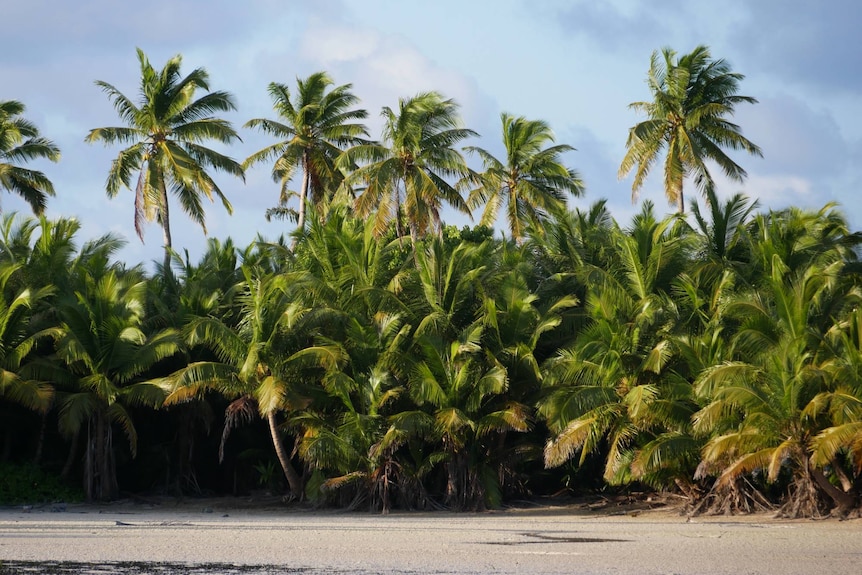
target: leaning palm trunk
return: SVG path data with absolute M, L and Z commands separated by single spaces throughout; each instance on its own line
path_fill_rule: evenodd
M 276 416 L 274 411 L 270 411 L 267 415 L 267 419 L 274 447 L 285 477 L 288 482 L 291 492 L 292 497 L 296 499 L 302 499 L 303 491 L 303 484 L 302 480 L 290 462 L 290 458 L 285 449 L 277 426 Z
M 857 500 L 855 494 L 848 489 L 843 491 L 831 483 L 821 470 L 809 464 L 809 472 L 820 490 L 834 502 L 835 506 L 831 514 L 846 517 L 857 505 Z M 848 486 L 852 490 L 852 484 Z

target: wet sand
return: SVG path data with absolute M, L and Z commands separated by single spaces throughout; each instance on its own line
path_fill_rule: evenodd
M 649 575 L 654 574 L 802 574 L 857 575 L 862 572 L 862 520 L 790 521 L 773 519 L 769 516 L 686 518 L 673 509 L 624 512 L 592 512 L 564 507 L 468 514 L 436 513 L 394 513 L 388 516 L 325 511 L 299 511 L 286 507 L 246 509 L 205 502 L 178 506 L 125 504 L 106 506 L 69 505 L 61 512 L 55 508 L 0 510 L 0 566 L 9 561 L 148 562 L 273 566 L 268 572 L 344 573 L 575 574 Z

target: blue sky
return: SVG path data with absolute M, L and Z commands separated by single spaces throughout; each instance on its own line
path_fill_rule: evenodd
M 735 156 L 750 175 L 745 185 L 726 181 L 714 171 L 722 196 L 742 191 L 771 209 L 793 205 L 816 209 L 837 200 L 855 229 L 862 227 L 862 205 L 856 197 L 862 186 L 862 47 L 855 30 L 862 17 L 862 4 L 849 0 L 818 3 L 804 0 L 643 1 L 629 0 L 438 0 L 434 2 L 367 0 L 245 0 L 154 0 L 141 4 L 103 0 L 31 0 L 4 5 L 4 33 L 0 38 L 0 98 L 24 101 L 28 117 L 62 148 L 60 164 L 35 164 L 54 181 L 58 196 L 49 200 L 48 217 L 76 216 L 82 223 L 81 241 L 112 231 L 129 239 L 121 257 L 131 264 L 161 259 L 161 232 L 154 223 L 147 227 L 143 245 L 133 231 L 133 193 L 127 190 L 111 201 L 104 193 L 104 180 L 116 150 L 82 142 L 90 128 L 119 124 L 113 108 L 93 82 L 98 79 L 112 83 L 129 96 L 137 95 L 136 46 L 143 49 L 157 68 L 177 52 L 184 56 L 184 72 L 200 66 L 209 70 L 212 88 L 232 91 L 240 109 L 229 117 L 238 128 L 250 118 L 273 116 L 266 86 L 272 80 L 293 85 L 296 78 L 326 69 L 338 84 L 352 83 L 368 114 L 372 137 L 378 137 L 379 109 L 424 90 L 436 90 L 461 103 L 464 123 L 483 137 L 470 143 L 499 153 L 499 114 L 503 111 L 549 122 L 560 142 L 577 148 L 565 160 L 583 176 L 588 192 L 571 205 L 585 207 L 605 197 L 616 219 L 624 225 L 639 207 L 631 203 L 631 180 L 616 180 L 628 129 L 640 119 L 627 104 L 650 98 L 645 81 L 651 51 L 668 46 L 683 54 L 701 43 L 745 76 L 740 93 L 758 98 L 759 104 L 739 107 L 735 119 L 747 137 L 762 147 L 765 158 Z M 247 245 L 259 233 L 272 239 L 292 225 L 265 221 L 264 210 L 277 202 L 278 190 L 264 165 L 248 172 L 246 184 L 224 177 L 217 179 L 236 210 L 230 217 L 218 203 L 208 207 L 208 235 Z M 207 237 L 174 206 L 171 213 L 175 248 L 188 249 L 194 260 L 202 253 Z M 239 161 L 270 142 L 259 134 L 240 129 L 243 142 L 226 151 Z M 658 171 L 645 185 L 640 198 L 653 200 L 660 212 L 669 212 Z M 28 210 L 25 203 L 4 192 L 0 199 L 3 212 Z M 462 226 L 467 220 L 449 215 L 448 221 Z

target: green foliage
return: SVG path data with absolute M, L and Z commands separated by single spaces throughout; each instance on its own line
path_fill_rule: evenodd
M 360 185 L 362 189 L 353 206 L 360 217 L 373 216 L 377 236 L 384 234 L 390 222 L 395 222 L 397 237 L 403 237 L 405 220 L 413 243 L 431 231 L 437 232 L 440 228 L 440 212 L 444 202 L 456 210 L 469 214 L 469 207 L 462 195 L 447 179 L 465 177 L 469 171 L 462 155 L 454 146 L 463 140 L 478 134 L 461 126 L 457 103 L 450 99 L 444 99 L 438 92 L 426 92 L 407 99 L 400 99 L 397 110 L 385 107 L 382 114 L 384 120 L 383 143 L 356 146 L 343 155 L 339 165 L 343 169 L 360 161 L 366 163 L 348 176 L 347 185 Z
M 584 193 L 584 185 L 577 173 L 563 164 L 559 156 L 575 149 L 570 146 L 561 145 L 544 146 L 554 142 L 554 137 L 549 125 L 542 121 L 532 120 L 503 113 L 501 117 L 503 140 L 506 152 L 506 161 L 500 161 L 486 150 L 478 147 L 467 147 L 467 151 L 478 154 L 482 158 L 484 169 L 483 173 L 467 178 L 477 185 L 469 197 L 473 206 L 485 205 L 481 220 L 482 225 L 493 225 L 502 206 L 512 239 L 519 244 L 523 240 L 530 225 L 537 234 L 543 233 L 544 225 L 555 215 L 564 212 L 566 208 L 566 192 L 576 197 Z
M 19 164 L 43 158 L 56 162 L 60 160 L 60 150 L 52 141 L 41 136 L 37 127 L 22 116 L 26 108 L 20 101 L 0 101 L 0 188 L 18 195 L 30 204 L 34 214 L 41 215 L 45 210 L 48 196 L 55 196 L 53 184 L 42 172 L 25 168 Z
M 40 504 L 62 502 L 78 502 L 83 500 L 84 495 L 80 487 L 71 487 L 55 475 L 47 473 L 34 464 L 22 464 L 0 463 L 0 475 L 3 479 L 0 483 L 0 505 Z
M 90 499 L 117 494 L 114 465 L 134 455 L 148 428 L 177 444 L 180 456 L 164 453 L 165 476 L 181 475 L 191 487 L 202 461 L 224 461 L 219 489 L 268 488 L 282 489 L 276 458 L 293 497 L 351 508 L 480 509 L 565 488 L 643 485 L 676 490 L 726 511 L 751 509 L 747 502 L 780 499 L 785 515 L 847 514 L 862 498 L 862 295 L 858 249 L 862 241 L 831 203 L 816 212 L 797 208 L 757 213 L 757 202 L 740 195 L 721 200 L 705 163 L 711 161 L 737 182 L 746 174 L 723 150 L 759 151 L 729 120 L 737 104 L 755 101 L 737 94 L 742 77 L 702 47 L 679 57 L 669 48 L 653 54 L 648 81 L 654 101 L 632 104 L 648 118 L 631 129 L 619 176 L 635 171 L 634 194 L 664 153 L 665 192 L 683 210 L 683 181 L 691 177 L 707 201 L 704 210 L 694 201 L 691 222 L 678 215 L 661 217 L 647 201 L 628 223 L 614 221 L 604 200 L 568 211 L 566 197 L 582 194 L 584 184 L 562 159 L 573 148 L 556 144 L 547 123 L 502 114 L 504 160 L 473 146 L 483 163 L 482 174 L 470 171 L 458 146 L 476 134 L 461 125 L 457 104 L 431 91 L 384 109 L 381 142 L 368 142 L 350 85 L 336 86 L 323 71 L 297 81 L 296 90 L 274 82 L 269 88 L 278 118 L 247 123 L 277 140 L 244 162 L 268 162 L 283 194 L 277 210 L 291 214 L 289 186 L 301 176 L 299 226 L 293 236 L 238 248 L 229 240 L 212 240 L 198 264 L 170 249 L 168 191 L 203 226 L 202 197 L 226 198 L 208 175 L 213 170 L 241 176 L 243 167 L 200 142 L 231 143 L 238 138 L 230 124 L 214 116 L 235 109 L 231 95 L 210 90 L 203 68 L 181 78 L 179 56 L 157 72 L 139 50 L 142 97 L 137 103 L 101 81 L 125 127 L 92 130 L 87 140 L 127 144 L 113 163 L 106 186 L 109 196 L 135 184 L 137 224 L 153 219 L 165 226 L 166 259 L 154 275 L 113 261 L 120 240 L 110 235 L 76 246 L 77 221 L 5 217 L 0 222 L 0 390 L 7 438 L 15 442 L 37 418 L 45 424 L 39 435 L 13 449 L 53 461 L 68 448 L 66 476 L 81 461 Z M 7 102 L 0 107 L 0 153 L 31 160 L 15 150 L 40 137 L 20 116 L 24 106 Z M 482 209 L 479 225 L 457 229 L 440 221 L 445 205 L 464 213 Z M 223 407 L 222 436 L 195 442 L 202 430 Z M 33 471 L 19 468 L 8 477 L 33 491 Z M 503 210 L 510 237 L 496 238 L 492 224 Z M 168 408 L 180 427 L 163 426 L 164 414 L 134 406 Z M 49 141 L 30 154 L 54 160 Z M 111 439 L 115 429 L 124 432 L 129 446 Z
M 368 135 L 365 126 L 355 121 L 368 117 L 365 110 L 352 108 L 358 103 L 358 98 L 352 94 L 350 84 L 332 88 L 333 81 L 326 72 L 317 72 L 305 79 L 297 79 L 297 93 L 292 99 L 290 89 L 285 85 L 273 82 L 267 87 L 279 119 L 252 119 L 245 126 L 257 129 L 280 140 L 247 157 L 243 165 L 246 169 L 255 163 L 273 162 L 272 179 L 280 184 L 280 194 L 278 206 L 267 211 L 267 218 L 296 215 L 298 232 L 305 231 L 306 203 L 310 200 L 323 213 L 324 204 L 330 201 L 343 180 L 343 173 L 336 168 L 336 161 L 346 147 L 369 143 L 361 137 Z M 288 187 L 298 168 L 302 173 L 302 186 L 299 195 L 298 214 L 287 208 L 288 201 L 294 193 Z
M 697 187 L 709 199 L 709 193 L 714 190 L 714 182 L 705 164 L 708 160 L 717 164 L 725 175 L 734 181 L 742 182 L 747 172 L 730 158 L 722 148 L 741 150 L 757 156 L 763 155 L 759 148 L 743 136 L 740 127 L 729 120 L 738 103 L 757 103 L 755 98 L 738 95 L 738 84 L 745 76 L 731 71 L 728 62 L 712 59 L 709 48 L 701 45 L 688 54 L 678 57 L 674 50 L 665 48 L 652 54 L 648 76 L 648 84 L 653 97 L 651 102 L 633 102 L 629 107 L 645 114 L 649 118 L 630 129 L 626 146 L 627 150 L 618 172 L 620 179 L 635 169 L 631 195 L 634 201 L 649 172 L 664 150 L 664 189 L 669 203 L 676 206 L 681 213 L 684 209 L 683 181 L 692 176 Z
M 209 140 L 228 145 L 240 138 L 229 122 L 213 115 L 236 110 L 233 95 L 223 91 L 209 91 L 209 78 L 205 69 L 199 67 L 184 77 L 180 73 L 182 55 L 170 59 L 161 71 L 155 70 L 142 50 L 138 49 L 137 54 L 140 67 L 140 99 L 136 104 L 111 84 L 100 80 L 95 83 L 108 95 L 124 126 L 97 128 L 89 132 L 86 141 L 125 145 L 111 165 L 106 184 L 106 193 L 113 199 L 123 187 L 134 191 L 134 223 L 137 234 L 143 241 L 143 224 L 157 220 L 163 228 L 165 239 L 165 268 L 169 266 L 171 242 L 168 191 L 175 195 L 186 214 L 206 231 L 204 210 L 201 200 L 219 198 L 229 214 L 233 211 L 231 204 L 211 175 L 211 171 L 222 171 L 244 180 L 243 167 L 233 159 L 201 144 Z M 197 90 L 208 91 L 205 95 L 195 99 Z M 133 188 L 132 181 L 136 174 L 138 178 Z

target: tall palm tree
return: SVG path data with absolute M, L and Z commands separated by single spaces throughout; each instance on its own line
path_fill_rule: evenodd
M 302 173 L 302 182 L 299 194 L 298 230 L 304 230 L 306 218 L 306 205 L 309 200 L 318 203 L 337 188 L 342 178 L 341 172 L 335 168 L 335 160 L 345 148 L 367 142 L 360 137 L 367 135 L 367 127 L 355 121 L 368 117 L 366 110 L 353 108 L 360 100 L 351 92 L 352 84 L 347 84 L 329 89 L 333 82 L 326 72 L 316 72 L 304 80 L 297 78 L 297 91 L 293 101 L 289 89 L 286 85 L 273 82 L 267 87 L 279 119 L 252 119 L 244 126 L 257 129 L 280 140 L 249 156 L 243 164 L 245 168 L 260 162 L 274 161 L 272 172 L 273 180 L 281 183 L 281 194 L 278 207 L 267 211 L 268 215 L 283 214 L 289 196 L 287 187 L 299 167 Z
M 669 203 L 677 206 L 679 213 L 684 211 L 683 180 L 692 175 L 699 190 L 705 194 L 715 186 L 705 162 L 714 161 L 731 180 L 742 182 L 747 172 L 729 157 L 723 149 L 742 150 L 761 157 L 761 149 L 744 137 L 739 126 L 729 121 L 738 103 L 757 103 L 755 98 L 738 95 L 739 83 L 745 76 L 731 71 L 727 61 L 712 59 L 708 47 L 700 45 L 690 53 L 677 58 L 675 50 L 667 48 L 652 53 L 648 81 L 653 101 L 634 102 L 628 107 L 647 115 L 648 119 L 637 124 L 630 129 L 626 146 L 627 150 L 617 174 L 621 179 L 635 168 L 635 176 L 632 187 L 632 200 L 636 199 L 646 177 L 664 149 L 664 189 Z
M 40 136 L 38 128 L 31 122 L 21 116 L 26 109 L 24 104 L 14 100 L 0 101 L 0 188 L 19 195 L 30 205 L 34 213 L 38 215 L 43 214 L 47 201 L 47 196 L 55 196 L 53 184 L 42 172 L 25 168 L 18 165 L 43 157 L 56 163 L 60 158 L 60 150 L 52 141 Z
M 554 135 L 546 122 L 501 114 L 503 137 L 506 154 L 505 162 L 500 161 L 489 152 L 479 147 L 464 148 L 470 152 L 476 153 L 483 159 L 484 171 L 479 178 L 479 186 L 472 195 L 471 201 L 486 203 L 480 224 L 491 226 L 496 219 L 501 206 L 505 202 L 506 219 L 513 239 L 519 243 L 523 240 L 526 226 L 532 225 L 539 231 L 552 214 L 560 213 L 565 210 L 566 192 L 578 197 L 583 193 L 584 187 L 579 175 L 561 162 L 561 154 L 575 149 L 567 145 L 544 146 L 554 142 Z
M 164 266 L 168 269 L 172 244 L 169 213 L 168 190 L 177 197 L 183 210 L 206 231 L 204 210 L 201 202 L 202 196 L 212 200 L 215 194 L 228 212 L 232 214 L 232 206 L 210 174 L 210 169 L 224 172 L 244 179 L 243 169 L 237 161 L 201 144 L 209 139 L 227 145 L 240 139 L 228 121 L 215 117 L 215 113 L 236 110 L 233 95 L 223 91 L 209 91 L 209 75 L 203 68 L 196 69 L 183 78 L 180 73 L 182 55 L 170 59 L 161 71 L 155 70 L 142 50 L 137 49 L 141 78 L 139 100 L 136 104 L 111 84 L 101 81 L 96 82 L 108 96 L 126 126 L 91 129 L 85 141 L 127 145 L 112 163 L 106 183 L 106 193 L 113 199 L 122 185 L 132 190 L 132 179 L 136 174 L 134 221 L 137 234 L 143 242 L 143 224 L 148 221 L 157 221 L 162 227 L 165 247 Z M 195 100 L 197 90 L 210 92 Z
M 371 162 L 356 170 L 348 179 L 348 184 L 361 184 L 365 188 L 355 201 L 356 212 L 361 217 L 374 216 L 376 233 L 381 236 L 394 220 L 398 238 L 405 236 L 403 225 L 406 220 L 411 238 L 414 242 L 431 230 L 440 231 L 440 213 L 444 201 L 457 210 L 469 214 L 469 208 L 461 194 L 446 178 L 461 178 L 468 174 L 468 168 L 462 155 L 453 146 L 476 133 L 461 126 L 457 104 L 435 92 L 425 92 L 408 99 L 400 99 L 397 111 L 385 106 L 382 112 L 384 120 L 383 143 L 357 146 L 342 157 L 344 165 L 357 159 Z

